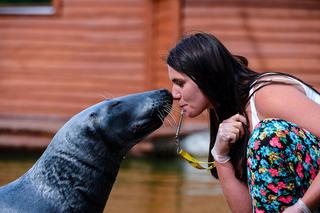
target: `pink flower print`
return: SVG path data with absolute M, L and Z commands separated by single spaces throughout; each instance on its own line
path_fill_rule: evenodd
M 270 184 L 266 187 L 276 193 L 278 192 L 278 187 L 277 187 L 272 184 Z
M 266 191 L 262 189 L 260 189 L 260 192 L 262 196 L 265 196 L 266 195 Z
M 280 198 L 279 196 L 279 201 L 286 203 L 290 203 L 292 201 L 292 197 L 290 196 L 286 197 L 286 198 L 282 196 Z
M 257 150 L 258 150 L 259 146 L 259 141 L 255 141 L 254 144 L 254 148 L 252 149 Z
M 310 156 L 307 152 L 306 155 L 305 162 L 309 164 L 310 164 L 311 160 Z
M 269 169 L 270 174 L 273 176 L 278 176 L 278 170 L 276 169 L 270 168 L 272 169 Z
M 301 179 L 302 177 L 303 179 L 304 175 L 302 172 L 303 167 L 302 167 L 301 163 L 298 163 L 298 165 L 296 169 L 296 171 Z
M 283 148 L 281 143 L 280 142 L 278 137 L 273 137 L 270 142 L 270 145 L 274 147 Z
M 311 179 L 314 180 L 317 175 L 316 171 L 315 171 L 314 167 L 311 167 L 310 174 L 311 172 Z
M 286 188 L 286 184 L 284 182 L 280 181 L 278 184 L 278 187 L 281 188 Z
M 295 135 L 299 135 L 299 131 L 294 127 L 292 127 L 291 130 L 295 133 L 297 134 Z
M 265 211 L 264 210 L 256 209 L 255 212 L 258 213 L 264 213 Z
M 301 152 L 302 148 L 302 145 L 299 143 L 297 146 L 298 150 L 300 150 Z

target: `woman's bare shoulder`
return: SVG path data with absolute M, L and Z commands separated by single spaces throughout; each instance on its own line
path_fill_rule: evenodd
M 271 84 L 264 87 L 257 91 L 255 95 L 255 102 L 257 111 L 260 119 L 271 118 L 279 118 L 287 120 L 295 123 L 305 128 L 318 135 L 320 135 L 320 128 L 319 124 L 320 116 L 320 105 L 319 105 L 308 98 L 303 91 L 297 87 L 293 85 L 289 84 Z

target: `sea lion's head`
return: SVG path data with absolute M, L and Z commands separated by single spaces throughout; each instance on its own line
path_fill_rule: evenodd
M 106 100 L 91 107 L 85 110 L 78 115 L 77 116 L 78 127 L 83 137 L 91 138 L 95 141 L 102 141 L 113 149 L 116 149 L 126 153 L 130 148 L 161 126 L 165 117 L 171 109 L 173 99 L 171 93 L 164 89 L 138 93 L 126 96 Z M 79 122 L 79 118 L 81 118 L 81 122 Z

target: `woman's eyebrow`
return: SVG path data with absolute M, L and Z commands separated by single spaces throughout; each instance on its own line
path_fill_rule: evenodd
M 176 83 L 181 83 L 185 82 L 181 79 L 175 78 L 171 80 L 173 81 L 171 82 Z

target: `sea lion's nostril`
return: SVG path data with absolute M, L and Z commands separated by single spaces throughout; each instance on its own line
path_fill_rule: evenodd
M 97 116 L 98 115 L 94 112 L 90 113 L 89 117 L 90 115 L 90 118 L 96 118 Z

